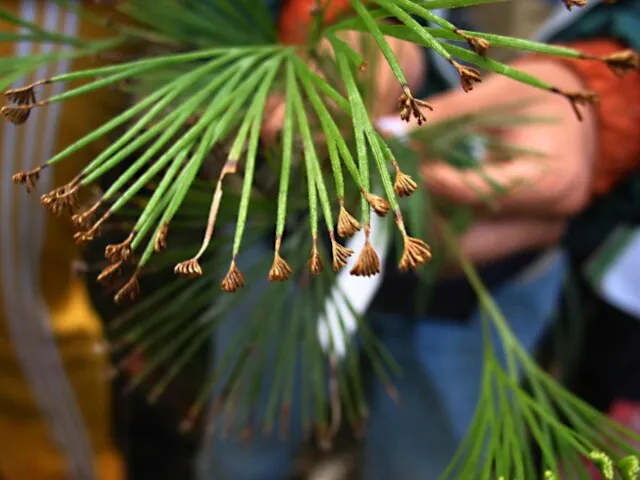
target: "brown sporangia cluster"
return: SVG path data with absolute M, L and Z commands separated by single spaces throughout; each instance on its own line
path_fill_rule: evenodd
M 80 230 L 87 230 L 91 228 L 94 222 L 96 213 L 101 205 L 101 201 L 96 202 L 90 207 L 78 213 L 72 214 L 71 219 L 72 222 L 75 227 Z M 55 197 L 52 201 L 52 205 L 58 204 L 65 198 Z M 41 197 L 41 203 L 45 204 L 45 199 Z M 42 196 L 44 197 L 51 194 L 46 194 Z M 78 207 L 74 207 L 73 210 L 74 210 Z
M 333 232 L 330 232 L 330 236 L 332 248 L 332 268 L 334 272 L 337 272 L 346 266 L 348 259 L 352 256 L 354 252 L 353 250 L 342 245 L 336 240 Z
M 422 109 L 434 110 L 427 102 L 414 97 L 408 85 L 402 85 L 403 92 L 399 98 L 397 105 L 400 111 L 400 118 L 407 123 L 410 122 L 411 118 L 415 118 L 418 124 L 421 125 L 426 122 L 426 118 L 422 111 Z
M 238 268 L 236 264 L 236 260 L 235 257 L 232 261 L 228 271 L 221 283 L 221 288 L 223 292 L 231 293 L 236 291 L 244 286 L 245 280 L 244 276 Z
M 205 233 L 200 249 L 195 256 L 176 265 L 173 272 L 178 275 L 193 279 L 202 276 L 204 272 L 199 263 L 200 258 L 203 256 L 212 239 L 223 194 L 223 182 L 226 176 L 237 173 L 238 161 L 234 158 L 229 158 L 222 167 L 220 172 L 212 200 Z M 155 243 L 157 248 L 166 245 L 166 237 L 168 230 L 168 225 L 163 225 L 158 233 Z M 227 282 L 225 277 L 221 285 L 222 291 L 230 291 L 232 283 Z M 245 283 L 243 277 L 240 287 Z M 241 274 L 235 266 L 235 270 Z
M 288 263 L 280 256 L 280 252 L 281 238 L 276 238 L 276 244 L 273 263 L 268 274 L 268 280 L 272 282 L 279 281 L 285 281 L 289 278 L 292 273 L 292 270 Z
M 430 246 L 420 239 L 408 235 L 401 216 L 397 214 L 396 217 L 396 223 L 403 237 L 404 246 L 399 265 L 399 269 L 403 272 L 416 268 L 421 265 L 428 263 L 432 257 Z
M 189 259 L 189 260 L 182 262 L 175 266 L 174 271 L 176 274 L 184 277 L 193 279 L 202 276 L 204 272 L 197 259 Z
M 125 300 L 132 301 L 136 299 L 140 292 L 139 277 L 140 273 L 137 269 L 136 271 L 127 282 L 116 294 L 114 298 L 116 303 L 120 303 Z
M 35 187 L 40 177 L 40 174 L 43 168 L 39 166 L 31 170 L 25 172 L 21 172 L 17 173 L 12 176 L 12 182 L 16 184 L 24 184 L 28 193 L 30 193 Z
M 71 214 L 77 210 L 78 206 L 78 183 L 73 181 L 67 184 L 41 196 L 41 204 L 51 213 L 55 215 L 60 215 L 64 212 Z
M 119 261 L 109 265 L 100 272 L 97 278 L 98 282 L 104 285 L 108 285 L 112 283 L 114 279 L 120 275 L 124 263 L 123 261 Z
M 639 69 L 640 67 L 640 55 L 636 51 L 629 49 L 625 50 L 608 55 L 597 57 L 586 57 L 605 62 L 608 66 L 616 75 L 621 76 Z
M 580 58 L 584 60 L 593 60 L 605 63 L 613 73 L 620 77 L 630 72 L 637 71 L 640 67 L 640 55 L 635 51 L 631 49 L 627 49 L 607 55 L 597 56 L 583 54 Z M 561 95 L 569 101 L 579 121 L 583 119 L 579 107 L 584 106 L 598 104 L 598 94 L 592 91 L 568 92 L 554 87 L 549 90 L 553 93 Z
M 344 205 L 344 199 L 340 199 L 340 208 L 338 217 L 337 228 L 338 235 L 343 238 L 349 238 L 356 234 L 357 231 L 361 230 L 361 225 L 356 218 L 351 215 L 347 210 Z
M 561 89 L 553 87 L 550 92 L 561 95 L 569 101 L 574 112 L 578 120 L 582 122 L 583 117 L 579 107 L 581 106 L 594 105 L 598 103 L 598 94 L 592 91 L 583 91 L 573 92 L 565 91 Z
M 12 123 L 19 125 L 24 124 L 28 119 L 33 108 L 47 105 L 46 101 L 37 102 L 35 91 L 35 87 L 49 83 L 51 80 L 45 79 L 26 86 L 24 87 L 6 90 L 4 94 L 10 104 L 0 107 L 0 116 L 4 117 Z
M 371 277 L 381 272 L 381 265 L 380 258 L 370 242 L 370 226 L 365 226 L 365 243 L 360 253 L 356 263 L 351 270 L 350 273 L 355 276 Z
M 467 92 L 471 91 L 473 88 L 475 83 L 481 83 L 481 78 L 480 73 L 477 69 L 463 65 L 459 63 L 452 59 L 450 59 L 449 62 L 457 71 L 460 78 L 461 86 L 464 91 Z
M 456 28 L 454 32 L 465 40 L 473 51 L 477 54 L 481 56 L 485 56 L 491 45 L 489 41 L 485 39 L 469 34 L 461 30 Z
M 169 228 L 169 224 L 164 224 L 160 226 L 160 227 L 154 241 L 154 250 L 157 254 L 167 249 L 167 239 Z
M 396 171 L 396 175 L 394 183 L 394 190 L 396 194 L 400 197 L 405 197 L 409 196 L 417 190 L 417 183 L 408 175 L 402 172 L 399 166 L 394 159 L 393 166 Z
M 317 276 L 323 271 L 324 267 L 322 259 L 317 245 L 318 241 L 315 237 L 312 242 L 312 246 L 309 257 L 308 264 L 308 268 L 312 276 Z
M 369 205 L 374 211 L 378 216 L 385 217 L 388 213 L 391 207 L 391 206 L 387 200 L 377 195 L 367 192 L 363 190 L 362 194 Z
M 131 233 L 124 241 L 119 244 L 108 245 L 105 249 L 105 258 L 111 263 L 100 272 L 97 279 L 101 283 L 108 285 L 112 284 L 121 273 L 125 263 L 132 263 L 134 259 L 132 245 L 135 235 Z M 141 272 L 137 268 L 133 275 L 121 289 L 115 295 L 114 299 L 118 304 L 124 300 L 130 300 L 135 298 L 139 293 L 139 287 L 138 278 Z

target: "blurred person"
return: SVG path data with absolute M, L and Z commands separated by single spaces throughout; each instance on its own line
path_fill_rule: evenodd
M 556 117 L 559 123 L 508 127 L 500 133 L 509 143 L 542 151 L 547 156 L 544 166 L 532 158 L 518 157 L 507 162 L 486 164 L 486 172 L 505 186 L 520 185 L 496 199 L 492 209 L 485 209 L 480 191 L 492 189 L 474 170 L 462 171 L 441 162 L 426 161 L 422 172 L 432 196 L 477 208 L 476 221 L 460 240 L 463 250 L 474 263 L 516 336 L 532 352 L 554 318 L 567 270 L 567 257 L 559 247 L 570 218 L 632 169 L 638 155 L 637 144 L 627 140 L 637 138 L 637 76 L 620 79 L 594 62 L 582 63 L 538 56 L 524 56 L 512 64 L 566 91 L 594 90 L 602 96 L 599 105 L 582 108 L 583 122 L 578 122 L 570 104 L 562 97 L 543 93 L 504 77 L 488 76 L 470 93 L 460 92 L 457 73 L 435 55 L 428 54 L 426 85 L 434 111 L 428 118 L 434 121 L 538 94 L 540 101 L 531 105 L 526 112 L 534 116 Z M 421 287 L 414 276 L 396 274 L 395 264 L 388 266 L 380 289 L 367 313 L 370 321 L 404 373 L 395 383 L 402 405 L 398 406 L 379 383 L 370 390 L 370 409 L 363 458 L 363 477 L 367 479 L 436 479 L 450 459 L 469 426 L 479 394 L 483 353 L 480 313 L 474 293 L 464 278 L 448 277 L 436 284 L 430 304 L 421 312 L 412 311 L 406 299 Z M 593 55 L 606 55 L 628 47 L 638 48 L 637 28 L 640 21 L 640 0 L 622 0 L 611 6 L 595 0 L 583 8 L 569 13 L 559 1 L 535 36 L 540 40 L 571 45 Z M 286 477 L 292 457 L 303 436 L 301 432 L 293 429 L 285 442 L 268 436 L 241 443 L 231 440 L 215 439 L 207 454 L 203 478 L 243 480 Z M 394 116 L 380 119 L 381 129 L 395 134 L 411 129 Z
M 579 362 L 580 373 L 578 393 L 604 410 L 611 408 L 611 415 L 634 429 L 640 427 L 640 383 L 637 379 L 640 365 L 635 359 L 640 341 L 638 271 L 637 251 L 640 247 L 637 209 L 640 156 L 640 77 L 637 67 L 621 79 L 602 63 L 527 56 L 515 61 L 515 66 L 565 90 L 592 90 L 600 95 L 598 106 L 586 109 L 584 121 L 578 123 L 565 99 L 548 95 L 526 110 L 533 116 L 549 116 L 563 120 L 560 124 L 530 125 L 504 129 L 501 133 L 503 139 L 511 144 L 540 151 L 546 156 L 543 167 L 538 160 L 524 157 L 487 165 L 483 172 L 513 192 L 498 198 L 492 208 L 462 239 L 462 244 L 476 261 L 492 261 L 511 249 L 531 249 L 531 243 L 545 238 L 549 246 L 562 245 L 562 270 L 571 269 L 580 277 L 589 301 L 583 309 L 588 316 L 586 344 Z M 605 56 L 626 48 L 640 49 L 640 1 L 625 1 L 613 7 L 590 2 L 586 10 L 574 12 L 574 26 L 562 21 L 562 13 L 552 21 L 553 40 L 592 55 Z M 495 76 L 488 78 L 469 95 L 454 90 L 429 99 L 434 108 L 433 119 L 481 111 L 499 99 L 506 102 L 528 97 L 535 93 L 528 87 Z M 423 167 L 423 175 L 432 195 L 483 210 L 485 195 L 493 188 L 476 172 L 458 170 L 443 163 L 430 162 Z M 496 296 L 506 318 L 526 347 L 535 346 L 546 328 L 535 328 L 536 317 L 530 303 L 520 303 L 512 316 Z M 429 329 L 432 344 L 452 343 L 468 352 L 470 347 L 452 339 L 451 331 Z M 471 382 L 451 388 L 450 394 L 464 398 Z M 456 365 L 462 370 L 462 363 L 457 356 L 437 366 Z M 563 286 L 557 283 L 552 296 L 557 299 Z M 469 361 L 464 371 L 469 372 L 473 363 Z M 526 324 L 529 331 L 517 329 Z
M 573 121 L 563 99 L 551 97 L 530 109 L 530 113 L 564 118 L 561 127 L 525 127 L 504 131 L 504 139 L 513 144 L 543 151 L 548 156 L 543 169 L 536 165 L 536 160 L 524 158 L 487 167 L 486 172 L 506 186 L 525 180 L 532 188 L 520 187 L 503 201 L 497 201 L 497 212 L 490 215 L 491 219 L 531 218 L 537 221 L 542 217 L 565 219 L 561 245 L 568 259 L 568 267 L 578 281 L 585 333 L 584 344 L 578 362 L 577 393 L 598 408 L 631 425 L 633 417 L 640 415 L 640 362 L 636 359 L 640 341 L 640 291 L 637 286 L 640 279 L 640 236 L 638 203 L 640 199 L 640 76 L 637 67 L 620 78 L 602 63 L 528 57 L 516 62 L 516 66 L 558 85 L 558 75 L 573 75 L 579 82 L 572 89 L 586 88 L 600 94 L 599 105 L 593 111 L 595 127 L 587 121 L 579 124 Z M 638 51 L 640 44 L 640 1 L 621 2 L 614 8 L 591 4 L 592 11 L 572 29 L 563 29 L 557 40 L 592 55 L 603 56 L 628 48 Z M 423 172 L 431 193 L 463 204 L 480 207 L 483 201 L 477 192 L 490 188 L 477 174 L 457 172 L 441 163 L 424 166 Z M 482 110 L 499 95 L 506 101 L 530 95 L 526 87 L 508 85 L 501 79 L 485 80 L 473 93 L 473 102 L 458 92 L 433 99 L 434 118 Z M 502 249 L 504 237 L 495 235 L 495 250 Z M 476 243 L 479 238 L 470 236 L 468 241 Z M 522 237 L 532 234 L 520 230 Z
M 82 166 L 108 145 L 104 138 L 92 143 L 75 155 L 75 160 L 42 172 L 40 182 L 30 195 L 11 184 L 11 175 L 45 162 L 51 156 L 109 119 L 124 106 L 112 91 L 98 91 L 81 98 L 35 110 L 27 125 L 16 127 L 5 121 L 0 126 L 0 151 L 3 186 L 0 197 L 0 213 L 3 227 L 0 236 L 1 267 L 0 334 L 0 479 L 5 480 L 92 480 L 119 480 L 124 478 L 120 457 L 111 441 L 110 384 L 108 377 L 108 355 L 99 318 L 92 308 L 83 279 L 74 273 L 74 264 L 80 256 L 72 240 L 73 228 L 68 220 L 50 215 L 40 205 L 39 196 L 56 185 L 68 182 Z M 108 32 L 58 5 L 54 0 L 0 0 L 0 8 L 49 30 L 84 38 L 105 37 Z M 55 52 L 68 48 L 57 44 L 26 42 L 1 42 L 0 49 L 2 59 Z M 96 58 L 66 60 L 42 68 L 28 78 L 19 80 L 20 85 L 73 70 L 98 65 Z M 62 85 L 42 87 L 43 96 L 61 93 Z M 13 25 L 3 24 L 3 32 L 16 31 Z

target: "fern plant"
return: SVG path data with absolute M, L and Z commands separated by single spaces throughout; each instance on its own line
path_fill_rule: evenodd
M 12 180 L 32 190 L 42 170 L 55 166 L 100 137 L 113 134 L 114 142 L 80 171 L 73 180 L 40 197 L 43 206 L 57 216 L 70 212 L 79 245 L 92 242 L 107 228 L 123 233 L 120 243 L 108 244 L 98 280 L 115 287 L 115 301 L 134 300 L 144 274 L 172 268 L 178 277 L 134 304 L 112 327 L 124 346 L 146 356 L 146 365 L 132 379 L 132 388 L 161 371 L 148 396 L 155 400 L 233 310 L 249 303 L 248 320 L 237 332 L 187 416 L 183 427 L 188 427 L 212 398 L 214 411 L 247 428 L 271 431 L 278 417 L 285 435 L 295 387 L 300 389 L 303 423 L 328 443 L 344 418 L 358 430 L 367 416 L 357 343 L 362 347 L 392 396 L 395 365 L 361 316 L 336 285 L 336 273 L 348 266 L 349 275 L 373 278 L 382 268 L 373 242 L 378 232 L 386 249 L 391 241 L 399 245 L 398 269 L 405 271 L 423 266 L 440 254 L 426 243 L 430 230 L 428 193 L 418 187 L 418 157 L 408 146 L 383 138 L 370 117 L 362 72 L 372 67 L 340 37 L 346 31 L 368 32 L 404 90 L 397 103 L 402 120 L 424 124 L 431 106 L 415 97 L 386 38 L 396 37 L 431 49 L 456 68 L 465 92 L 481 81 L 480 68 L 567 98 L 580 119 L 580 106 L 596 100 L 592 92 L 567 92 L 487 56 L 492 46 L 549 55 L 605 62 L 618 73 L 631 69 L 638 58 L 630 51 L 594 58 L 573 49 L 485 33 L 462 30 L 437 14 L 438 9 L 472 6 L 497 0 L 350 0 L 351 9 L 331 25 L 323 23 L 325 2 L 318 2 L 316 19 L 306 45 L 278 44 L 274 24 L 263 2 L 218 0 L 157 0 L 150 11 L 145 0 L 116 1 L 122 21 L 97 16 L 71 2 L 57 0 L 60 5 L 113 32 L 111 37 L 97 41 L 51 32 L 0 9 L 0 18 L 22 28 L 19 34 L 2 34 L 4 41 L 58 42 L 69 46 L 65 52 L 2 60 L 2 84 L 7 101 L 0 114 L 18 126 L 27 122 L 32 111 L 103 88 L 121 88 L 137 99 L 128 109 L 30 171 L 16 173 Z M 444 478 L 557 478 L 566 472 L 586 476 L 585 458 L 597 465 L 605 478 L 637 478 L 638 465 L 631 435 L 573 396 L 534 363 L 517 341 L 471 265 L 456 248 L 456 226 L 464 228 L 466 211 L 454 209 L 445 232 L 445 248 L 458 258 L 485 311 L 486 346 L 483 391 L 474 423 Z M 516 121 L 517 110 L 497 111 L 478 117 L 457 118 L 445 125 L 425 126 L 414 138 L 466 168 L 479 168 L 460 145 L 482 131 L 483 122 Z M 11 87 L 15 81 L 51 62 L 94 55 L 106 57 L 122 50 L 143 52 L 133 61 L 120 58 L 111 65 L 45 78 L 31 85 Z M 283 96 L 285 108 L 282 134 L 277 144 L 266 149 L 259 138 L 266 104 L 274 93 Z M 48 98 L 39 98 L 40 85 L 83 80 L 84 84 Z M 90 205 L 79 205 L 79 190 L 103 182 L 101 197 Z M 267 238 L 273 242 L 273 254 L 251 255 Z M 266 413 L 257 421 L 254 409 L 267 392 Z M 359 237 L 358 252 L 339 240 Z M 332 56 L 321 55 L 319 42 L 331 44 Z M 563 0 L 568 8 L 583 6 L 585 0 Z M 309 373 L 299 385 L 295 380 L 298 367 Z M 541 448 L 542 462 L 534 461 L 533 444 Z M 508 360 L 506 371 L 496 359 L 500 354 Z M 275 378 L 270 378 L 268 364 L 275 364 Z M 531 389 L 520 386 L 523 374 Z M 279 349 L 271 342 L 277 333 Z M 218 295 L 210 286 L 220 284 Z

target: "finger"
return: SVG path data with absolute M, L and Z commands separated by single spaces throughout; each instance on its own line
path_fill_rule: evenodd
M 549 169 L 544 169 L 543 165 L 530 161 L 518 160 L 499 165 L 490 165 L 484 166 L 480 169 L 468 169 L 462 170 L 445 163 L 430 163 L 423 166 L 421 171 L 428 189 L 432 195 L 452 201 L 459 204 L 471 206 L 481 206 L 488 203 L 502 191 L 507 196 L 514 193 L 512 189 L 519 185 L 526 183 L 533 185 L 547 173 Z M 506 198 L 500 198 L 503 207 L 506 202 Z M 522 202 L 522 192 L 517 193 L 521 196 L 517 199 Z M 496 190 L 496 186 L 500 186 L 500 191 Z
M 434 110 L 429 117 L 430 120 L 437 121 L 448 119 L 457 116 L 473 114 L 508 103 L 532 98 L 539 98 L 544 101 L 550 98 L 561 98 L 547 91 L 528 85 L 498 74 L 490 74 L 483 77 L 482 83 L 477 86 L 471 91 L 465 92 L 457 88 L 429 99 L 429 103 L 433 106 Z M 530 57 L 511 64 L 511 66 L 543 81 L 547 81 L 558 87 L 582 88 L 579 81 L 576 85 L 576 74 L 558 61 Z
M 576 142 L 564 138 L 566 132 L 559 128 L 561 135 L 551 135 L 538 129 L 529 127 L 528 131 L 521 130 L 519 137 L 535 144 L 539 150 L 547 154 L 543 158 L 524 155 L 519 155 L 513 160 L 497 164 L 484 165 L 479 169 L 470 169 L 460 170 L 448 164 L 442 163 L 424 164 L 421 170 L 426 185 L 432 195 L 460 204 L 475 207 L 490 206 L 493 210 L 506 214 L 569 214 L 582 204 L 587 196 L 591 178 L 590 155 L 578 148 L 564 148 L 563 142 L 576 146 Z

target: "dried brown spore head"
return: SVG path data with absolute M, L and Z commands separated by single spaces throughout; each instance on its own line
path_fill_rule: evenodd
M 9 101 L 18 105 L 25 105 L 36 102 L 35 92 L 33 88 L 29 86 L 15 89 L 10 89 L 4 92 Z
M 99 229 L 93 229 L 86 231 L 82 231 L 74 233 L 73 238 L 76 245 L 80 246 L 84 246 L 93 241 L 99 234 Z
M 390 205 L 388 201 L 381 197 L 377 195 L 372 194 L 368 192 L 364 192 L 365 199 L 377 215 L 383 217 L 387 215 L 390 209 Z
M 95 219 L 95 215 L 100 206 L 102 202 L 98 201 L 93 205 L 89 208 L 83 212 L 72 215 L 71 219 L 72 223 L 76 228 L 83 229 L 89 229 L 93 224 Z M 65 198 L 58 197 L 56 201 L 60 201 L 64 202 Z
M 112 284 L 115 278 L 121 274 L 123 262 L 121 261 L 116 263 L 109 265 L 102 270 L 97 277 L 97 281 L 103 285 L 107 285 Z
M 121 261 L 126 261 L 131 258 L 133 253 L 131 247 L 132 241 L 133 243 L 134 233 L 132 232 L 122 243 L 118 244 L 113 244 L 105 246 L 105 258 L 114 263 Z
M 471 67 L 465 66 L 451 59 L 451 63 L 457 71 L 459 75 L 462 88 L 466 92 L 472 91 L 475 84 L 481 82 L 481 78 L 480 73 L 477 69 Z
M 355 265 L 350 272 L 351 275 L 358 276 L 369 277 L 377 274 L 381 272 L 380 259 L 378 255 L 368 239 L 365 242 L 364 246 L 359 255 Z
M 346 209 L 341 203 L 338 217 L 337 228 L 338 235 L 343 238 L 349 238 L 356 234 L 355 233 L 361 229 L 361 225 Z
M 486 55 L 491 45 L 489 41 L 485 39 L 477 37 L 470 37 L 466 40 L 474 52 L 479 55 L 484 56 Z
M 324 267 L 321 256 L 316 244 L 315 239 L 313 246 L 310 252 L 310 256 L 308 262 L 308 269 L 312 276 L 318 276 L 322 271 Z
M 182 262 L 177 264 L 174 268 L 174 273 L 177 275 L 192 279 L 200 277 L 203 275 L 203 271 L 197 259 L 193 258 Z
M 403 92 L 398 99 L 397 105 L 400 112 L 400 118 L 407 123 L 410 122 L 411 118 L 415 118 L 418 125 L 422 125 L 427 120 L 422 111 L 424 109 L 433 110 L 432 106 L 426 102 L 415 98 L 407 85 L 403 85 Z
M 50 192 L 41 196 L 40 201 L 42 206 L 50 213 L 57 216 L 61 215 L 66 209 L 66 202 Z
M 571 92 L 565 91 L 554 87 L 551 91 L 565 97 L 569 102 L 578 120 L 582 122 L 583 117 L 579 107 L 583 106 L 596 105 L 599 101 L 598 93 L 589 90 L 585 91 Z
M 21 125 L 25 123 L 28 119 L 30 115 L 31 111 L 33 107 L 32 105 L 10 105 L 0 108 L 0 116 L 2 116 L 12 123 L 16 125 Z
M 16 173 L 12 177 L 12 182 L 15 184 L 25 184 L 27 192 L 31 192 L 35 188 L 38 181 L 40 177 L 40 173 L 43 167 L 39 166 L 29 171 Z
M 46 79 L 23 87 L 9 89 L 4 92 L 5 97 L 11 102 L 20 105 L 27 105 L 31 104 L 36 103 L 35 87 L 45 84 L 50 83 L 50 80 Z
M 231 264 L 227 273 L 223 279 L 221 283 L 221 290 L 228 293 L 232 293 L 243 287 L 245 281 L 244 276 L 237 266 L 234 259 Z
M 285 281 L 291 276 L 292 270 L 288 263 L 276 252 L 274 255 L 274 259 L 270 270 L 268 274 L 268 280 L 272 282 L 279 281 Z
M 115 303 L 119 304 L 125 301 L 132 301 L 136 299 L 140 292 L 140 287 L 138 279 L 138 272 L 136 272 L 127 282 L 116 294 L 114 298 Z
M 489 41 L 485 39 L 466 33 L 459 29 L 455 29 L 455 33 L 462 37 L 468 44 L 475 53 L 482 56 L 485 56 L 491 45 Z
M 417 183 L 413 180 L 411 176 L 403 173 L 400 168 L 396 168 L 396 175 L 394 183 L 394 190 L 398 196 L 403 197 L 409 196 L 415 192 L 417 188 Z
M 432 256 L 429 245 L 420 239 L 412 237 L 405 236 L 403 253 L 400 260 L 399 269 L 404 272 L 427 263 L 431 260 Z
M 351 249 L 344 246 L 339 243 L 334 239 L 332 239 L 332 268 L 334 272 L 338 272 L 341 269 L 345 267 L 349 258 L 353 255 L 354 251 Z
M 78 195 L 79 185 L 75 181 L 62 186 L 42 195 L 40 199 L 42 205 L 50 212 L 56 215 L 60 214 L 64 211 L 71 213 L 78 208 Z M 85 222 L 80 227 L 85 227 Z
M 601 58 L 616 75 L 621 76 L 636 70 L 640 69 L 640 55 L 635 51 L 631 49 L 621 51 L 601 57 Z
M 169 228 L 169 224 L 163 224 L 158 231 L 154 241 L 154 250 L 157 254 L 167 249 L 167 239 Z

